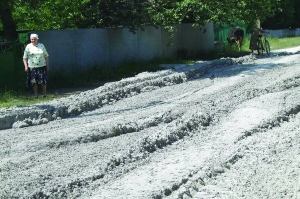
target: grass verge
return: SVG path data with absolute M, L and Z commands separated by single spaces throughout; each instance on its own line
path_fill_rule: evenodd
M 300 45 L 300 37 L 293 37 L 279 38 L 275 38 L 267 37 L 268 42 L 269 40 L 271 51 L 274 50 L 282 49 L 286 48 L 295 47 Z M 250 52 L 249 48 L 250 42 L 250 38 L 246 37 L 244 40 L 241 50 L 243 52 Z

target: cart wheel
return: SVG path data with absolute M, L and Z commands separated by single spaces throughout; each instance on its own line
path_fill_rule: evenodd
M 257 49 L 258 55 L 263 54 L 263 45 L 262 41 L 258 41 L 257 45 Z

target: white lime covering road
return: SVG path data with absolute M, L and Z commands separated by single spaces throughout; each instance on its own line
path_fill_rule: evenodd
M 0 194 L 0 198 L 139 198 L 293 198 L 300 198 L 300 83 L 300 47 L 281 51 L 272 52 L 271 57 L 250 55 L 239 58 L 227 58 L 206 62 L 200 61 L 193 65 L 164 65 L 166 70 L 154 73 L 145 72 L 117 82 L 108 83 L 101 87 L 64 98 L 46 103 L 0 110 Z

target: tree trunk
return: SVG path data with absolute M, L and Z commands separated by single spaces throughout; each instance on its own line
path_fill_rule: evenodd
M 7 0 L 3 0 L 5 1 L 1 1 L 0 6 L 0 19 L 2 23 L 3 27 L 3 36 L 8 39 L 11 40 L 15 40 L 19 37 L 18 36 L 16 29 L 16 26 L 12 16 L 12 13 Z

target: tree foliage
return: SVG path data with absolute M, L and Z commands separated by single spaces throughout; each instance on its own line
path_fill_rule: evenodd
M 2 24 L 4 29 L 9 26 L 4 26 L 6 19 L 3 13 L 3 4 L 11 11 L 13 18 L 18 30 L 42 30 L 80 28 L 127 27 L 133 32 L 147 25 L 168 27 L 175 24 L 188 23 L 192 23 L 198 26 L 211 22 L 218 24 L 229 24 L 232 22 L 243 22 L 250 27 L 259 18 L 263 23 L 275 16 L 285 16 L 285 20 L 288 20 L 290 24 L 299 24 L 299 16 L 300 8 L 296 6 L 297 0 L 242 0 L 238 1 L 234 0 L 220 0 L 216 1 L 208 0 L 42 0 L 16 0 L 12 1 L 4 0 L 0 0 L 0 15 Z M 271 23 L 278 23 L 275 20 Z
M 127 27 L 133 31 L 146 25 L 160 26 L 170 26 L 174 24 L 188 23 L 193 23 L 199 26 L 209 22 L 217 23 L 221 24 L 242 21 L 249 26 L 253 25 L 259 18 L 263 21 L 269 17 L 280 11 L 279 3 L 285 0 L 262 0 L 258 1 L 254 0 L 242 0 L 238 1 L 234 0 L 220 0 L 216 1 L 206 0 L 114 0 L 91 0 L 83 9 L 85 20 L 81 22 L 79 27 Z
M 8 1 L 0 0 L 0 21 L 2 22 L 3 32 L 3 36 L 7 38 L 15 40 L 18 37 L 16 31 L 16 24 L 15 24 L 12 16 L 12 12 L 10 8 L 11 8 L 9 3 Z
M 149 20 L 150 18 L 149 14 L 146 9 L 152 4 L 147 0 L 101 0 L 103 1 L 95 0 L 90 0 L 85 6 L 81 8 L 81 13 L 83 13 L 84 20 L 77 23 L 78 28 L 83 28 L 114 27 L 126 27 L 133 31 L 138 27 L 141 27 L 150 24 Z
M 12 6 L 13 15 L 15 22 L 18 26 L 18 30 L 26 30 L 30 29 L 35 30 L 47 30 L 56 29 L 77 28 L 78 21 L 84 20 L 80 11 L 81 7 L 85 5 L 89 1 L 75 0 L 47 0 L 43 1 L 35 0 L 15 0 Z
M 263 26 L 264 28 L 271 29 L 279 29 L 296 28 L 300 28 L 300 11 L 299 0 L 284 0 L 286 1 L 281 1 L 279 5 L 280 9 L 276 11 L 274 15 L 269 17 L 264 21 Z

